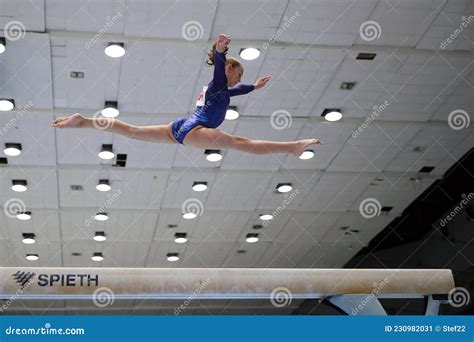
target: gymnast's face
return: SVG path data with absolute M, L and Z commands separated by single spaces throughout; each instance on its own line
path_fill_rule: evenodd
M 225 66 L 225 71 L 228 82 L 228 87 L 232 87 L 234 86 L 241 81 L 241 78 L 243 74 L 243 69 L 242 65 L 233 65 L 229 63 Z

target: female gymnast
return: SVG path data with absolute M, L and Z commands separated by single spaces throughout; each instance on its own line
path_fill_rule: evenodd
M 208 85 L 204 87 L 196 102 L 196 109 L 191 116 L 178 118 L 166 125 L 142 126 L 135 126 L 114 118 L 85 118 L 79 112 L 69 117 L 61 117 L 54 120 L 50 125 L 59 128 L 71 127 L 80 128 L 93 128 L 123 135 L 135 139 L 154 142 L 173 144 L 177 143 L 205 149 L 233 149 L 255 154 L 284 153 L 290 153 L 299 157 L 310 145 L 322 143 L 317 139 L 308 139 L 295 141 L 281 142 L 261 140 L 254 140 L 239 136 L 228 134 L 216 128 L 224 121 L 226 112 L 230 102 L 230 97 L 246 94 L 254 90 L 264 87 L 271 77 L 260 77 L 253 85 L 245 84 L 237 84 L 241 79 L 244 70 L 242 65 L 237 59 L 230 57 L 225 58 L 231 38 L 224 34 L 220 34 L 208 54 L 207 64 L 214 65 L 213 79 Z M 100 119 L 100 123 L 94 122 Z

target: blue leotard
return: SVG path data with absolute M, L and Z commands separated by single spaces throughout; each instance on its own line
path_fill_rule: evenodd
M 196 102 L 196 108 L 191 116 L 181 117 L 172 122 L 172 129 L 173 137 L 182 145 L 186 135 L 195 127 L 199 125 L 210 128 L 216 128 L 224 121 L 226 112 L 230 102 L 230 97 L 246 94 L 254 90 L 254 86 L 249 84 L 239 84 L 231 88 L 227 88 L 227 79 L 225 72 L 226 57 L 225 52 L 221 53 L 214 50 L 214 71 L 213 78 L 206 87 L 205 85 Z

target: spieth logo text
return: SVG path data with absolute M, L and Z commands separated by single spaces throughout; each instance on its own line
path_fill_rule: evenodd
M 43 287 L 48 286 L 64 286 L 68 287 L 81 286 L 79 287 L 88 286 L 99 286 L 99 278 L 98 274 L 53 274 L 39 273 L 36 279 L 36 284 Z M 29 282 L 33 281 L 37 273 L 31 272 L 24 272 L 18 271 L 12 275 L 13 279 L 21 286 L 25 286 Z

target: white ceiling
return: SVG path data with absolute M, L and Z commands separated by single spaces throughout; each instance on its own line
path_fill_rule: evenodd
M 470 24 L 445 50 L 439 46 L 474 10 L 474 2 L 467 0 L 366 0 L 192 1 L 110 0 L 104 1 L 0 0 L 0 27 L 18 19 L 28 30 L 22 39 L 7 42 L 7 51 L 0 56 L 0 98 L 14 98 L 18 108 L 31 106 L 20 118 L 15 111 L 0 114 L 1 128 L 13 120 L 15 126 L 0 133 L 0 144 L 19 141 L 23 146 L 22 156 L 8 158 L 8 165 L 0 165 L 0 207 L 10 198 L 20 198 L 33 213 L 30 221 L 13 220 L 0 211 L 0 266 L 223 267 L 341 267 L 474 145 L 473 125 L 460 131 L 449 128 L 447 118 L 451 111 L 461 109 L 471 114 L 474 107 L 474 24 Z M 242 115 L 236 122 L 225 122 L 219 129 L 255 139 L 288 140 L 316 137 L 324 142 L 313 159 L 304 161 L 289 155 L 247 155 L 243 152 L 225 151 L 222 162 L 208 163 L 199 149 L 174 145 L 159 145 L 92 130 L 53 129 L 49 125 L 54 118 L 79 111 L 89 116 L 101 109 L 105 100 L 119 101 L 120 119 L 138 125 L 163 124 L 192 112 L 199 89 L 210 80 L 212 69 L 204 66 L 205 53 L 218 33 L 224 32 L 232 36 L 230 55 L 237 55 L 241 47 L 259 46 L 263 54 L 255 61 L 244 61 L 244 82 L 253 82 L 258 76 L 271 75 L 272 79 L 266 88 L 232 100 Z M 279 182 L 291 182 L 300 193 L 270 224 L 259 231 L 261 240 L 255 244 L 245 243 L 245 237 L 259 221 L 259 213 L 273 212 L 286 198 L 274 190 Z M 116 168 L 96 157 L 101 144 L 113 144 L 116 151 L 129 155 L 126 168 Z M 370 220 L 359 215 L 360 201 L 372 197 L 393 210 Z M 203 214 L 192 221 L 181 218 L 181 204 L 191 197 L 203 201 Z M 116 192 L 120 194 L 107 211 L 111 219 L 86 226 L 84 222 Z M 380 38 L 370 41 L 361 40 L 358 27 L 369 19 L 381 24 Z M 287 110 L 292 116 L 292 126 L 283 130 L 272 129 L 269 116 L 276 110 Z M 182 26 L 190 20 L 202 24 L 202 38 L 191 42 L 182 38 Z M 127 53 L 120 59 L 109 58 L 102 52 L 109 41 L 124 41 Z M 390 105 L 354 139 L 351 134 L 386 100 Z M 342 108 L 344 119 L 334 123 L 324 122 L 320 116 L 324 108 Z M 27 179 L 30 189 L 23 194 L 11 191 L 11 179 Z M 100 193 L 94 187 L 101 178 L 111 179 L 112 192 Z M 89 49 L 86 45 L 118 13 L 118 18 Z M 187 232 L 190 242 L 181 246 L 173 242 L 174 232 Z M 208 181 L 208 190 L 199 194 L 191 190 L 193 181 Z M 272 44 L 268 40 L 297 12 L 296 18 Z M 21 244 L 22 233 L 36 233 L 36 245 Z M 96 230 L 106 231 L 108 239 L 103 244 L 91 240 Z M 354 59 L 359 52 L 378 53 L 373 61 Z M 181 260 L 173 264 L 165 260 L 168 252 L 180 252 Z M 350 91 L 338 89 L 342 81 L 357 81 L 356 87 Z M 93 252 L 103 252 L 105 260 L 99 264 L 90 260 Z M 70 79 L 70 71 L 84 71 L 85 79 Z M 40 259 L 33 263 L 24 259 L 27 253 L 39 253 Z M 343 234 L 342 225 L 359 230 L 358 234 Z M 424 166 L 434 166 L 430 174 L 417 173 Z M 84 191 L 70 191 L 72 185 L 83 185 Z M 413 176 L 422 178 L 418 184 L 412 181 Z M 168 229 L 167 224 L 177 224 L 178 228 Z

